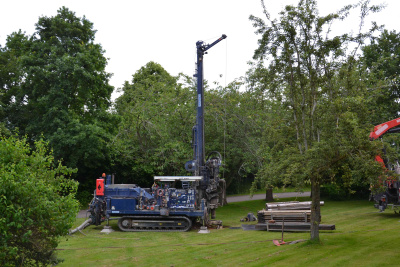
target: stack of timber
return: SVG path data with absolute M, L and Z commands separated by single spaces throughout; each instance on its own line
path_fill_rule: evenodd
M 266 203 L 266 209 L 262 210 L 257 213 L 258 220 L 258 224 L 255 226 L 256 230 L 279 231 L 310 231 L 311 226 L 310 222 L 311 212 L 311 201 L 302 202 L 294 201 L 284 202 Z M 320 230 L 335 230 L 335 225 L 322 225 L 322 223 L 319 227 Z M 325 203 L 321 200 L 320 204 L 322 207 Z
M 272 220 L 276 222 L 283 222 L 281 221 L 290 222 L 310 222 L 311 210 L 262 210 L 258 212 L 258 222 L 260 223 L 264 223 Z

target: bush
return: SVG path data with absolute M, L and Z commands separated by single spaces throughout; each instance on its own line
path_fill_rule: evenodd
M 328 198 L 332 200 L 344 200 L 349 199 L 350 195 L 350 193 L 348 189 L 345 189 L 341 187 L 337 184 L 333 183 L 329 184 L 326 184 L 320 187 L 320 196 L 324 198 Z
M 78 183 L 65 177 L 70 175 L 74 171 L 60 164 L 55 165 L 53 156 L 48 150 L 46 142 L 41 141 L 35 142 L 35 149 L 30 148 L 26 138 L 21 140 L 12 136 L 8 138 L 2 137 L 0 141 L 0 215 L 0 266 L 9 266 L 47 265 L 57 261 L 54 252 L 58 244 L 60 236 L 65 236 L 75 220 L 78 209 L 78 202 L 74 199 Z
M 326 184 L 321 186 L 320 191 L 320 196 L 323 198 L 327 198 L 333 200 L 338 200 L 361 199 L 368 199 L 369 193 L 369 187 L 366 185 L 351 185 L 350 188 L 344 188 L 342 184 L 342 186 L 338 184 L 334 183 L 329 183 L 331 184 Z

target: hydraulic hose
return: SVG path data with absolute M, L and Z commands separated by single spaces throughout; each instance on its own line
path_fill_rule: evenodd
M 71 235 L 77 232 L 77 231 L 81 231 L 82 230 L 90 225 L 91 225 L 92 219 L 90 218 L 84 222 L 79 226 L 73 230 L 71 230 L 69 231 L 69 235 Z

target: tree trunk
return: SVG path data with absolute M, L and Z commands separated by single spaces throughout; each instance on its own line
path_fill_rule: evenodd
M 320 185 L 319 180 L 317 176 L 315 176 L 311 178 L 311 195 L 312 199 L 311 210 L 311 234 L 310 239 L 314 241 L 319 241 L 319 225 L 321 221 L 320 204 Z
M 225 179 L 220 179 L 219 182 L 219 188 L 218 192 L 219 196 L 219 206 L 223 206 L 228 204 L 226 194 L 226 183 Z
M 266 191 L 266 201 L 270 201 L 269 202 L 273 201 L 273 189 L 271 188 L 267 188 Z

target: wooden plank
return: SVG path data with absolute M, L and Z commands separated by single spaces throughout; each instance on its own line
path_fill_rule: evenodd
M 265 214 L 276 213 L 287 213 L 291 214 L 296 213 L 311 213 L 311 210 L 306 209 L 302 210 L 268 210 L 262 209 L 264 210 L 258 211 Z
M 278 202 L 266 203 L 266 209 L 269 210 L 294 210 L 311 209 L 311 206 L 312 202 L 310 201 L 306 201 L 302 202 Z M 320 205 L 323 206 L 324 206 L 324 201 L 320 201 Z
M 310 223 L 289 222 L 285 221 L 284 226 L 284 231 L 310 231 L 311 227 Z M 255 230 L 259 230 L 278 231 L 282 231 L 282 223 L 280 222 L 276 222 L 274 223 L 260 223 L 255 225 Z M 336 230 L 335 225 L 321 224 L 319 226 L 319 230 Z

